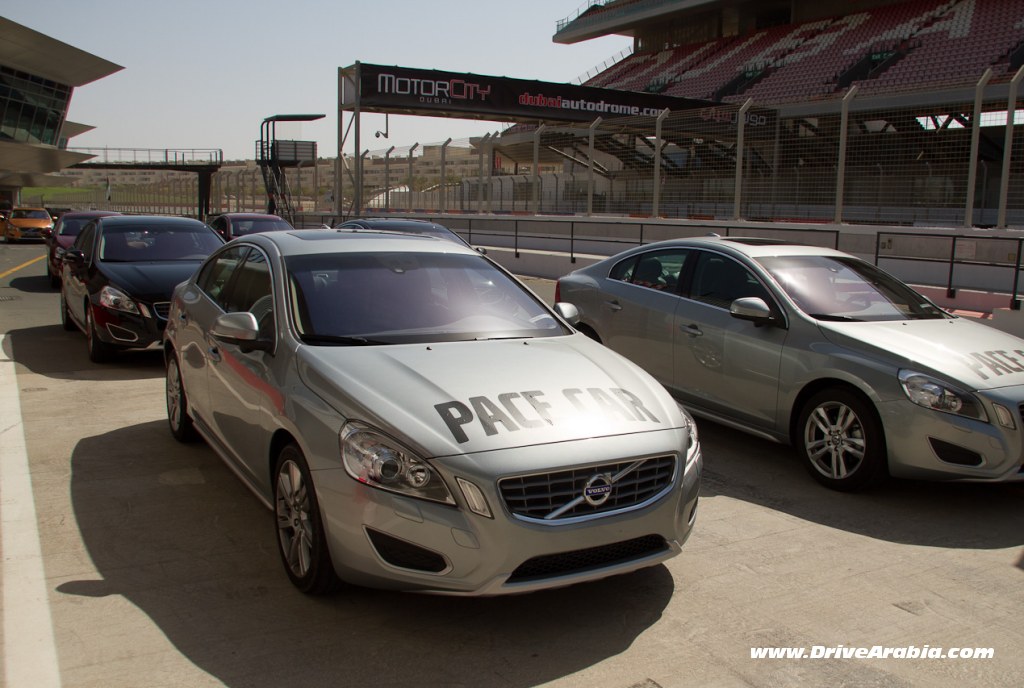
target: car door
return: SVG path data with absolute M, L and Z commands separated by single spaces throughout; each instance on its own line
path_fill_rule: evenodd
M 673 379 L 674 357 L 673 350 L 674 342 L 673 325 L 675 311 L 679 300 L 678 291 L 679 278 L 690 252 L 686 249 L 673 248 L 648 251 L 632 255 L 612 267 L 594 306 L 598 311 L 595 321 L 601 341 L 607 346 L 638 364 L 663 384 L 668 385 Z
M 770 291 L 752 270 L 730 256 L 711 251 L 698 251 L 692 256 L 693 264 L 688 287 L 674 314 L 675 362 L 672 391 L 684 404 L 724 416 L 755 427 L 772 428 L 776 422 L 778 399 L 778 381 L 782 354 L 788 334 L 779 306 Z M 759 297 L 778 315 L 774 324 L 756 323 L 732 317 L 729 309 L 734 300 L 742 297 Z
M 65 261 L 62 265 L 62 289 L 68 310 L 73 319 L 80 325 L 84 327 L 85 319 L 85 311 L 88 295 L 89 272 L 93 256 L 97 226 L 95 222 L 90 222 L 78 235 L 69 250 L 81 251 L 84 256 L 84 260 L 80 262 Z
M 200 267 L 195 280 L 187 283 L 181 294 L 181 310 L 170 315 L 174 321 L 168 325 L 174 332 L 174 340 L 179 358 L 182 383 L 188 395 L 192 412 L 206 428 L 212 429 L 213 424 L 209 393 L 208 372 L 208 333 L 216 318 L 223 313 L 222 296 L 235 271 L 242 263 L 250 249 L 246 246 L 232 246 L 215 253 Z
M 270 365 L 274 352 L 244 351 L 241 346 L 214 339 L 207 330 L 206 353 L 208 363 L 207 378 L 212 430 L 234 457 L 248 479 L 264 491 L 268 488 L 266 466 L 267 428 L 262 423 L 265 415 L 263 409 L 268 405 L 280 408 L 283 404 L 280 392 L 270 382 Z M 252 311 L 260 327 L 261 337 L 276 337 L 276 316 L 269 262 L 263 251 L 253 247 L 234 271 L 230 280 L 217 300 L 224 313 Z

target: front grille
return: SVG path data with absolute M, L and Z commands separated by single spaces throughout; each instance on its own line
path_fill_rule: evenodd
M 602 546 L 549 555 L 538 556 L 528 560 L 515 569 L 509 578 L 507 583 L 516 583 L 549 578 L 605 568 L 619 564 L 623 564 L 667 551 L 668 545 L 663 537 L 656 535 L 648 535 L 634 539 Z
M 672 484 L 676 463 L 674 456 L 662 456 L 648 459 L 627 461 L 542 474 L 503 478 L 498 483 L 499 491 L 509 511 L 519 518 L 552 522 L 613 512 L 641 505 L 657 497 Z M 601 481 L 602 485 L 610 483 L 611 488 L 605 501 L 595 505 L 585 499 L 584 490 L 596 477 L 604 475 L 611 479 Z
M 166 320 L 168 317 L 171 304 L 170 302 L 158 302 L 152 304 L 154 313 L 162 320 Z

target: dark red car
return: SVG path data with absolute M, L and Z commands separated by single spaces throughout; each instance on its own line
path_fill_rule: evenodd
M 43 234 L 47 244 L 47 262 L 46 271 L 51 287 L 56 288 L 60 287 L 61 273 L 61 263 L 65 252 L 73 243 L 83 227 L 94 218 L 121 214 L 116 212 L 94 210 L 96 211 L 69 211 L 62 214 L 53 229 Z
M 276 215 L 253 213 L 240 213 L 226 213 L 208 218 L 207 223 L 227 241 L 240 236 L 271 231 L 287 231 L 295 229 L 288 221 Z

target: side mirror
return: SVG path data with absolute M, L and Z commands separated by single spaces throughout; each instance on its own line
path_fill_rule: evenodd
M 271 341 L 259 338 L 259 326 L 255 317 L 250 311 L 241 312 L 225 313 L 216 318 L 210 330 L 211 336 L 218 341 L 239 346 L 244 354 L 254 350 L 271 351 L 274 345 Z
M 73 266 L 80 266 L 85 264 L 85 255 L 81 249 L 68 249 L 63 256 L 63 260 Z
M 734 300 L 730 307 L 730 313 L 732 317 L 742 320 L 751 321 L 758 325 L 768 324 L 774 320 L 771 310 L 764 300 L 758 297 L 746 297 Z
M 579 323 L 580 319 L 579 311 L 575 305 L 565 302 L 559 302 L 554 305 L 555 312 L 567 322 L 574 326 Z

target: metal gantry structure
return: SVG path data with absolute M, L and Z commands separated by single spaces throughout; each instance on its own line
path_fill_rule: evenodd
M 296 211 L 285 171 L 290 167 L 300 167 L 305 163 L 311 162 L 315 164 L 317 158 L 316 141 L 277 140 L 276 128 L 277 122 L 301 122 L 318 120 L 324 118 L 326 114 L 277 114 L 264 119 L 261 126 L 261 137 L 257 143 L 256 160 L 262 174 L 267 194 L 267 213 L 280 215 L 294 224 Z

